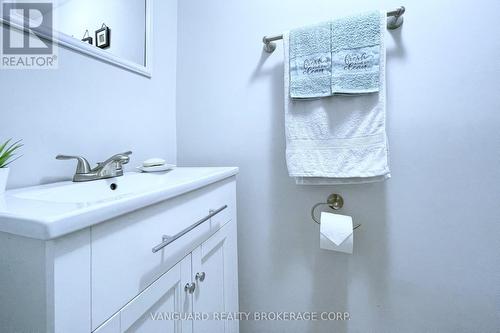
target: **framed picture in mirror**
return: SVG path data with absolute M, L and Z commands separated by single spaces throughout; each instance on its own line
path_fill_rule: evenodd
M 87 29 L 82 39 L 82 41 L 91 45 L 93 45 L 93 39 L 90 35 L 88 30 Z
M 103 24 L 101 28 L 95 32 L 96 46 L 102 49 L 105 49 L 110 47 L 110 42 L 111 32 L 110 34 L 111 29 L 104 24 Z

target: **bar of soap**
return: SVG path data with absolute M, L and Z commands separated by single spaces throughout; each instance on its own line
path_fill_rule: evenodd
M 146 167 L 162 166 L 165 165 L 166 161 L 164 159 L 158 158 L 152 158 L 148 159 L 143 162 L 143 166 Z

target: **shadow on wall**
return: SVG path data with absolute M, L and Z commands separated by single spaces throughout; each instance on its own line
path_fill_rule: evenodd
M 282 62 L 268 69 L 263 70 L 263 66 L 270 54 L 262 52 L 261 57 L 250 79 L 250 84 L 264 76 L 270 81 L 272 100 L 270 120 L 273 137 L 269 148 L 270 172 L 270 199 L 271 215 L 268 220 L 269 243 L 274 245 L 269 248 L 269 260 L 273 263 L 270 283 L 274 288 L 273 292 L 281 298 L 273 303 L 276 311 L 300 312 L 304 311 L 329 312 L 349 312 L 351 321 L 315 321 L 275 323 L 271 322 L 243 323 L 244 331 L 253 331 L 272 332 L 272 328 L 281 329 L 287 328 L 289 332 L 330 332 L 334 329 L 340 332 L 347 331 L 349 327 L 370 327 L 369 323 L 378 321 L 383 314 L 384 308 L 391 305 L 387 298 L 390 260 L 387 241 L 388 229 L 386 194 L 387 182 L 374 184 L 333 186 L 298 186 L 288 175 L 285 157 L 285 134 L 284 115 L 283 66 Z M 345 198 L 345 206 L 339 213 L 353 216 L 355 223 L 361 223 L 362 227 L 355 231 L 354 255 L 348 255 L 319 249 L 319 225 L 313 222 L 310 216 L 310 209 L 315 203 L 325 201 L 329 193 L 339 193 Z M 401 31 L 394 31 L 395 48 L 387 50 L 388 57 L 404 57 L 405 51 L 400 39 Z M 367 300 L 364 302 L 350 302 L 355 299 Z M 274 56 L 280 56 L 279 52 L 275 52 Z M 356 321 L 364 321 L 361 326 Z
M 401 38 L 402 34 L 402 30 L 404 29 L 404 25 L 399 28 L 395 30 L 393 30 L 389 33 L 388 34 L 392 39 L 394 42 L 394 47 L 387 49 L 386 53 L 388 62 L 390 59 L 399 58 L 405 58 L 406 56 L 406 49 L 403 43 Z

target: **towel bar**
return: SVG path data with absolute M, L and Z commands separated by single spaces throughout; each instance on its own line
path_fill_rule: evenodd
M 341 209 L 343 207 L 344 201 L 341 195 L 337 194 L 332 194 L 328 197 L 326 202 L 321 202 L 314 205 L 311 210 L 311 216 L 314 222 L 318 223 L 316 224 L 322 224 L 317 220 L 315 216 L 315 212 L 316 208 L 322 205 L 326 205 L 330 207 L 331 209 L 336 211 L 337 210 Z M 361 224 L 358 224 L 353 227 L 353 231 L 361 226 Z
M 386 12 L 388 17 L 387 28 L 393 30 L 399 28 L 403 23 L 404 19 L 403 15 L 405 12 L 405 8 L 406 7 L 402 6 L 394 10 Z M 276 49 L 276 44 L 272 42 L 283 39 L 283 35 L 275 35 L 273 36 L 264 36 L 263 39 L 264 47 L 264 51 L 271 53 Z

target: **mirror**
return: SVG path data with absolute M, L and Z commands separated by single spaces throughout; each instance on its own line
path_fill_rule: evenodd
M 37 35 L 53 41 L 63 46 L 146 76 L 151 78 L 151 26 L 152 0 L 52 0 L 52 7 L 53 20 L 51 33 L 44 34 L 43 26 L 36 30 Z M 37 21 L 38 17 L 31 15 L 29 21 Z M 15 20 L 7 22 L 3 19 L 4 23 L 14 26 Z M 16 25 L 22 27 L 22 23 Z
M 85 38 L 88 44 L 102 49 L 118 57 L 142 66 L 146 66 L 146 0 L 58 0 L 54 8 L 55 30 L 78 39 L 79 41 Z

